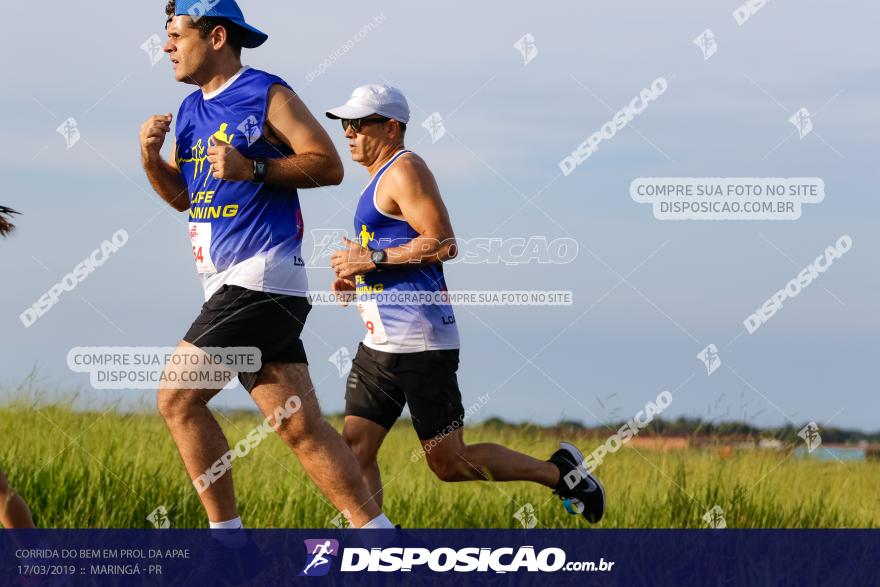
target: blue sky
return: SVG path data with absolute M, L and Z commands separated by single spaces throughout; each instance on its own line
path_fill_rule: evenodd
M 388 81 L 406 91 L 414 110 L 408 140 L 433 168 L 459 237 L 575 237 L 580 250 L 574 263 L 556 266 L 450 266 L 446 275 L 451 289 L 572 289 L 575 305 L 562 308 L 459 308 L 457 315 L 463 342 L 460 381 L 466 407 L 488 392 L 491 399 L 475 416 L 550 423 L 565 418 L 592 424 L 629 417 L 664 390 L 677 390 L 668 414 L 749 420 L 763 426 L 814 421 L 877 431 L 880 405 L 871 367 L 878 349 L 877 178 L 878 9 L 862 0 L 832 8 L 818 1 L 768 3 L 740 27 L 731 15 L 737 2 L 535 4 L 513 8 L 507 3 L 446 3 L 437 8 L 400 2 L 359 3 L 341 13 L 330 6 L 242 1 L 247 19 L 271 35 L 265 47 L 244 53 L 244 63 L 284 76 L 316 114 L 343 102 L 359 84 Z M 163 210 L 139 168 L 137 131 L 150 114 L 174 111 L 193 87 L 174 83 L 167 58 L 152 67 L 140 43 L 164 30 L 163 2 L 139 2 L 117 15 L 64 3 L 36 27 L 14 26 L 3 39 L 9 82 L 0 98 L 3 109 L 3 203 L 23 211 L 17 234 L 0 246 L 3 269 L 0 378 L 9 390 L 37 364 L 46 386 L 63 390 L 83 388 L 82 396 L 99 406 L 123 397 L 126 406 L 149 400 L 150 393 L 91 391 L 86 377 L 66 369 L 66 354 L 71 347 L 172 345 L 183 335 L 202 302 L 182 215 Z M 796 221 L 662 222 L 628 196 L 633 178 L 652 177 L 822 177 L 827 197 Z M 342 345 L 354 349 L 363 329 L 355 311 L 324 307 L 312 311 L 304 340 L 325 411 L 341 411 L 344 384 L 327 358 Z M 131 242 L 29 329 L 24 329 L 17 315 L 120 227 L 131 233 Z M 853 249 L 752 336 L 741 322 L 843 233 L 853 237 Z M 342 186 L 300 192 L 307 229 L 350 228 L 354 202 L 368 176 L 349 160 Z M 669 81 L 669 90 L 568 177 L 561 177 L 557 163 L 660 75 Z M 380 14 L 385 18 L 311 84 L 305 76 Z M 815 132 L 800 141 L 787 119 L 803 106 L 814 114 Z M 695 355 L 710 342 L 718 346 L 723 366 L 709 377 Z M 69 116 L 76 118 L 83 139 L 69 150 L 54 129 Z M 447 135 L 434 144 L 419 123 L 435 111 L 443 116 Z M 706 28 L 713 29 L 719 49 L 707 62 L 692 40 Z M 526 33 L 533 34 L 539 54 L 526 66 L 513 44 Z M 219 406 L 248 406 L 241 389 L 222 393 Z M 33 22 L 28 5 L 7 8 L 9 22 Z M 328 268 L 309 269 L 313 289 L 330 284 Z M 347 154 L 340 128 L 321 117 L 342 153 Z

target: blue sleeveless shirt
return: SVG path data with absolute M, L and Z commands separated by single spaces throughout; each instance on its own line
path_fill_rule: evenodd
M 447 288 L 441 263 L 398 265 L 378 271 L 373 271 L 356 278 L 356 287 L 359 301 L 358 306 L 367 328 L 364 344 L 373 349 L 386 352 L 406 353 L 460 348 L 459 336 L 452 307 L 448 304 L 388 304 L 374 301 L 377 294 L 387 295 L 391 292 L 446 292 Z M 377 250 L 403 245 L 420 235 L 409 225 L 403 217 L 390 215 L 378 208 L 376 193 L 384 173 L 400 158 L 411 151 L 401 150 L 377 172 L 360 196 L 354 221 L 356 240 L 362 247 Z
M 206 300 L 223 285 L 236 285 L 252 290 L 299 296 L 307 296 L 308 285 L 301 249 L 304 227 L 297 190 L 260 183 L 214 179 L 207 159 L 209 147 L 220 141 L 229 143 L 250 160 L 259 157 L 272 159 L 293 155 L 290 147 L 270 144 L 262 135 L 266 116 L 269 89 L 276 84 L 290 88 L 282 79 L 259 70 L 244 68 L 221 88 L 207 95 L 199 89 L 183 100 L 176 121 L 176 141 L 175 160 L 189 191 L 190 211 L 189 232 L 197 270 L 202 280 Z

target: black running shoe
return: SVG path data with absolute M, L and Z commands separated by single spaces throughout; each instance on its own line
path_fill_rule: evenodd
M 554 492 L 563 502 L 566 509 L 571 515 L 581 514 L 591 523 L 598 523 L 603 516 L 605 508 L 605 493 L 602 484 L 587 469 L 583 455 L 574 445 L 561 441 L 560 448 L 550 457 L 549 461 L 555 464 L 560 470 L 560 480 Z

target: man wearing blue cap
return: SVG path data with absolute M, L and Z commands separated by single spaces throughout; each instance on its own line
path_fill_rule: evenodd
M 309 309 L 307 280 L 301 250 L 304 228 L 297 189 L 339 184 L 344 170 L 330 139 L 292 89 L 279 77 L 241 65 L 241 49 L 259 47 L 268 36 L 247 23 L 234 0 L 179 0 L 166 6 L 168 40 L 165 46 L 177 81 L 200 86 L 181 105 L 176 120 L 174 154 L 166 162 L 159 152 L 171 128 L 172 114 L 153 116 L 142 125 L 140 136 L 143 168 L 155 191 L 176 210 L 188 212 L 193 257 L 204 288 L 205 304 L 168 363 L 158 394 L 158 405 L 206 511 L 212 528 L 234 530 L 241 527 L 230 470 L 234 454 L 207 404 L 225 384 L 202 380 L 181 391 L 180 381 L 192 381 L 193 367 L 179 367 L 204 363 L 207 348 L 249 347 L 259 349 L 262 367 L 255 373 L 239 373 L 240 382 L 333 506 L 347 514 L 355 527 L 382 528 L 393 527 L 366 490 L 355 458 L 339 434 L 322 418 L 308 371 L 306 355 L 300 337 Z

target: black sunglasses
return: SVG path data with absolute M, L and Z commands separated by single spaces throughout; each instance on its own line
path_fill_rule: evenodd
M 343 130 L 347 132 L 348 128 L 351 127 L 355 133 L 359 133 L 361 130 L 364 124 L 374 122 L 386 122 L 392 119 L 385 117 L 377 118 L 344 119 L 341 119 Z

